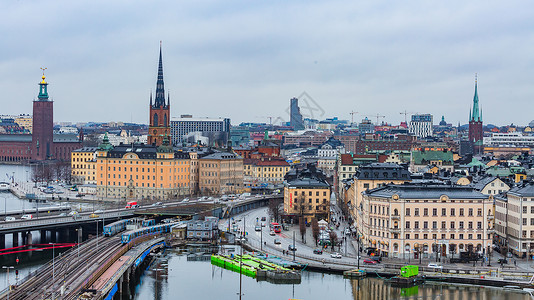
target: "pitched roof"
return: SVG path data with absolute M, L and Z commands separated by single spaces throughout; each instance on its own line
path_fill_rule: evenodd
M 444 195 L 451 199 L 487 199 L 490 195 L 485 195 L 477 191 L 471 186 L 434 185 L 429 185 L 421 184 L 413 185 L 389 185 L 364 192 L 366 194 L 373 197 L 390 198 L 394 195 L 398 195 L 402 199 L 420 199 L 439 200 Z
M 447 162 L 452 164 L 453 162 L 453 153 L 450 151 L 413 151 L 412 154 L 412 159 L 414 163 L 415 164 L 419 165 L 423 164 L 427 164 L 431 161 L 440 161 Z

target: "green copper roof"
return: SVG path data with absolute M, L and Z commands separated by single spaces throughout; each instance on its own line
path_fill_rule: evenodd
M 108 136 L 106 131 L 104 136 L 102 144 L 99 145 L 98 150 L 109 151 L 113 149 L 113 146 L 110 144 Z
M 487 167 L 484 163 L 481 162 L 477 159 L 473 157 L 471 162 L 468 164 L 466 165 L 470 167 L 476 166 L 484 168 L 488 168 Z
M 173 151 L 172 145 L 171 147 L 169 141 L 169 140 L 167 135 L 166 134 L 162 142 L 162 145 L 157 148 L 157 152 L 160 153 L 172 153 Z
M 413 151 L 412 154 L 412 159 L 414 163 L 418 165 L 431 163 L 429 162 L 434 161 L 438 161 L 447 162 L 452 164 L 453 162 L 453 153 L 450 151 L 445 152 L 443 151 Z

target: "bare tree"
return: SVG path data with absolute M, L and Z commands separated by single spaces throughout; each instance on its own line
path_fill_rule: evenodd
M 304 239 L 306 232 L 306 228 L 304 219 L 301 215 L 301 217 L 299 217 L 299 227 L 302 240 L 303 244 L 304 243 Z
M 279 220 L 280 214 L 279 207 L 281 203 L 281 200 L 279 199 L 270 199 L 268 203 L 269 214 L 271 218 L 272 218 L 274 222 L 278 222 Z
M 54 176 L 52 169 L 50 164 L 42 164 L 42 178 L 47 184 L 47 185 L 53 180 Z
M 312 232 L 314 240 L 315 240 L 316 246 L 318 245 L 318 241 L 320 232 L 317 219 L 316 218 L 312 218 L 311 222 Z
M 331 243 L 332 245 L 332 251 L 334 251 L 334 247 L 337 243 L 338 237 L 335 231 L 331 230 L 329 234 Z
M 34 182 L 36 188 L 38 182 L 42 182 L 43 180 L 43 169 L 41 164 L 40 164 L 38 165 L 33 166 L 31 170 L 32 170 L 31 177 L 32 182 Z

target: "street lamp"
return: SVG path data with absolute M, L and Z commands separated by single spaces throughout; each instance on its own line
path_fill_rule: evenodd
M 9 279 L 9 269 L 14 269 L 14 267 L 12 266 L 2 266 L 3 269 L 6 269 L 7 273 L 7 280 L 8 290 L 7 299 L 9 300 L 9 296 L 11 288 L 10 286 Z

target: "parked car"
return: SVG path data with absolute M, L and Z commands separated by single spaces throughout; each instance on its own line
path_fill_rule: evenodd
M 33 219 L 33 215 L 31 214 L 26 214 L 22 216 L 21 219 L 22 220 L 26 220 Z
M 382 260 L 380 256 L 372 256 L 371 259 L 378 263 L 381 263 L 381 259 Z
M 296 249 L 295 245 L 288 245 L 288 250 L 291 251 L 297 251 L 297 247 Z
M 314 249 L 313 252 L 315 254 L 319 254 L 320 256 L 323 252 L 322 249 Z
M 274 244 L 281 244 L 281 243 L 280 239 L 274 239 Z
M 266 217 L 264 215 L 261 219 L 261 221 L 266 221 Z
M 256 225 L 255 227 L 255 231 L 261 231 L 261 226 Z
M 276 233 L 274 231 L 270 231 L 269 235 L 270 234 L 272 236 L 274 236 Z
M 342 257 L 342 255 L 336 252 L 337 253 L 331 253 L 330 257 L 331 256 L 333 258 L 341 259 Z
M 433 268 L 434 270 L 439 269 L 437 270 L 442 270 L 443 267 L 441 267 L 443 266 L 437 263 L 429 263 L 428 266 L 429 268 Z
M 368 259 L 364 259 L 363 262 L 366 264 L 377 264 L 377 262 L 371 259 L 367 258 Z
M 10 216 L 6 216 L 5 219 L 6 222 L 13 221 L 17 220 L 15 218 L 15 217 Z

